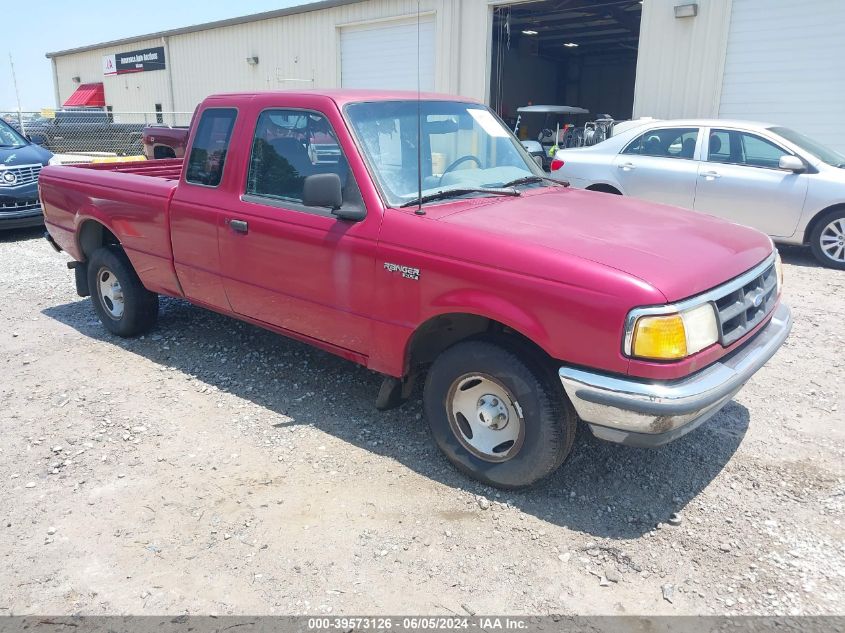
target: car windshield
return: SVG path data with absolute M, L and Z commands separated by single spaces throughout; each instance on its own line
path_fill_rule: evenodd
M 18 148 L 27 145 L 27 141 L 16 131 L 4 121 L 0 118 L 0 147 L 7 148 Z
M 782 127 L 771 127 L 770 131 L 780 136 L 827 164 L 839 168 L 845 168 L 845 155 L 839 153 L 796 131 Z
M 542 176 L 543 172 L 530 157 L 519 142 L 500 120 L 485 106 L 470 103 L 443 101 L 381 101 L 349 104 L 346 114 L 377 183 L 391 206 L 401 206 L 417 200 L 420 194 L 418 166 L 421 154 L 422 196 L 426 197 L 443 191 L 462 190 L 462 195 L 475 197 L 493 194 L 485 192 L 529 176 Z M 418 141 L 420 129 L 422 136 L 421 148 Z M 524 186 L 538 186 L 532 182 Z

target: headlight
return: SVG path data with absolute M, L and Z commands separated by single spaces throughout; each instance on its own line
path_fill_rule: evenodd
M 59 157 L 54 155 L 48 161 L 48 165 L 62 165 L 61 161 Z
M 654 360 L 679 360 L 696 353 L 717 342 L 719 335 L 715 312 L 710 302 L 699 306 L 671 314 L 634 316 L 633 322 L 629 329 L 626 342 L 626 352 L 633 357 Z
M 782 261 L 779 252 L 776 252 L 775 265 L 777 280 L 777 294 L 780 295 L 783 287 L 784 274 L 783 269 Z

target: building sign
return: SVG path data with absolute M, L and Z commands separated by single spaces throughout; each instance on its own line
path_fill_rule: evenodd
M 103 74 L 107 76 L 138 72 L 142 72 L 165 69 L 165 56 L 163 46 L 103 56 Z

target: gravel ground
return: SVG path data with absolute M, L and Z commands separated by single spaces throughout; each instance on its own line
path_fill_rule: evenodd
M 71 273 L 35 230 L 1 233 L 0 382 L 0 614 L 141 614 L 202 613 L 225 614 L 832 614 L 845 612 L 845 458 L 845 333 L 845 273 L 820 269 L 802 249 L 786 249 L 786 298 L 794 308 L 795 328 L 785 347 L 716 418 L 685 438 L 656 451 L 604 444 L 582 433 L 569 460 L 554 477 L 527 492 L 501 493 L 474 483 L 455 472 L 430 442 L 418 395 L 400 409 L 382 415 L 373 408 L 379 377 L 362 368 L 259 329 L 173 300 L 163 301 L 160 325 L 149 336 L 127 341 L 112 337 L 98 323 L 88 302 L 75 296 Z

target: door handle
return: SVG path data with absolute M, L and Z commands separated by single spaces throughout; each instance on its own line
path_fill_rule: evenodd
M 227 219 L 226 222 L 230 227 L 233 231 L 245 234 L 248 233 L 248 224 L 246 221 L 233 219 Z
M 717 172 L 713 171 L 709 171 L 707 172 L 703 172 L 699 175 L 707 179 L 716 179 L 722 177 L 720 176 L 722 175 Z
M 628 162 L 623 164 L 618 165 L 618 168 L 623 170 L 628 171 L 636 169 L 636 165 L 632 163 Z

